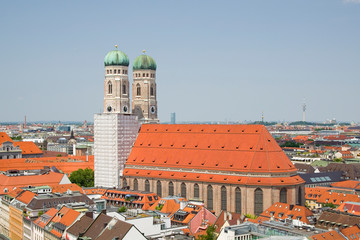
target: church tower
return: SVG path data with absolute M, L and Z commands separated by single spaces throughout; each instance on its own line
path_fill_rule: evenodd
M 121 113 L 126 114 L 130 113 L 129 81 L 128 76 L 128 72 L 129 60 L 127 55 L 118 49 L 116 44 L 116 50 L 111 51 L 106 55 L 104 60 L 105 70 L 104 93 L 104 113 Z
M 144 50 L 144 54 L 137 57 L 133 64 L 133 74 L 132 97 L 132 113 L 137 116 L 139 120 L 143 123 L 157 123 L 159 122 L 157 114 L 157 101 L 156 94 L 157 96 L 156 85 L 156 68 L 157 66 L 155 60 L 151 57 L 146 55 Z

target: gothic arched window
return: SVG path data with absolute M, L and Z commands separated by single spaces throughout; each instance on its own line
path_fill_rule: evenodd
M 122 93 L 125 94 L 126 94 L 126 86 L 127 85 L 123 84 L 122 89 Z
M 141 89 L 140 84 L 137 84 L 136 86 L 137 92 L 137 96 L 140 96 L 141 94 Z
M 108 82 L 108 94 L 112 94 L 112 83 L 110 82 Z
M 138 189 L 138 180 L 136 179 L 134 179 L 133 188 L 136 192 Z
M 162 195 L 162 185 L 160 181 L 158 179 L 157 184 L 157 194 L 160 198 Z
M 296 204 L 301 205 L 302 203 L 302 190 L 300 186 L 298 189 L 298 201 L 297 199 L 298 203 Z
M 241 213 L 241 190 L 238 186 L 235 190 L 235 212 L 237 213 Z
M 282 188 L 280 191 L 280 202 L 285 203 L 287 203 L 287 192 L 286 188 Z
M 199 185 L 198 184 L 194 184 L 194 197 L 195 199 L 199 199 Z
M 172 182 L 169 182 L 169 195 L 172 196 L 174 195 L 174 186 Z
M 257 188 L 254 192 L 254 211 L 255 215 L 259 216 L 263 211 L 263 191 L 259 188 Z
M 123 186 L 121 187 L 125 188 L 127 186 L 127 182 L 126 178 L 123 178 Z
M 150 184 L 149 180 L 145 180 L 145 191 L 150 192 Z
M 207 207 L 209 210 L 213 210 L 213 189 L 211 185 L 208 185 L 207 190 Z
M 154 96 L 154 88 L 152 84 L 150 90 L 150 95 L 153 96 Z
M 187 184 L 183 183 L 181 185 L 181 197 L 186 198 L 186 185 Z
M 227 191 L 225 186 L 222 186 L 221 189 L 221 210 L 227 210 Z

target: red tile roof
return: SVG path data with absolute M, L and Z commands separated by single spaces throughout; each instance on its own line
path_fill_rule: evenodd
M 19 201 L 25 204 L 31 203 L 30 202 L 37 194 L 30 191 L 23 191 L 23 192 L 19 194 L 19 195 L 15 198 Z
M 156 209 L 160 206 L 162 206 L 160 212 L 167 214 L 169 214 L 169 215 L 176 212 L 176 211 L 180 209 L 180 203 L 178 202 L 174 199 L 165 199 L 161 198 L 157 200 L 148 210 L 153 211 L 159 211 Z M 180 199 L 184 200 L 186 199 L 182 198 Z
M 296 169 L 265 127 L 260 125 L 181 125 L 146 124 L 142 126 L 132 151 L 127 162 L 127 166 L 134 165 L 142 165 L 163 166 L 165 163 L 167 167 L 195 169 L 213 169 L 219 171 L 252 172 L 276 173 L 287 172 L 295 173 Z
M 333 192 L 324 192 L 319 198 L 317 202 L 320 203 L 332 203 L 336 205 L 339 205 L 345 202 L 360 202 L 360 195 L 352 194 L 341 193 Z
M 69 174 L 74 171 L 78 170 L 80 168 L 84 169 L 87 168 L 94 169 L 94 156 L 88 156 L 88 161 L 86 161 L 86 156 L 69 156 L 67 157 L 31 158 L 7 159 L 1 159 L 0 164 L 0 171 L 4 171 L 16 169 L 19 170 L 31 170 L 42 169 L 46 166 L 54 166 L 61 171 L 67 174 Z
M 52 172 L 47 173 L 49 174 L 37 175 L 15 176 L 7 176 L 3 174 L 0 174 L 0 194 L 4 194 L 5 192 L 4 193 L 5 188 L 9 191 L 15 188 L 15 187 L 32 186 L 50 185 L 59 184 L 62 179 L 64 176 L 64 174 Z
M 42 152 L 38 146 L 35 143 L 31 142 L 13 142 L 14 146 L 19 146 L 22 151 L 23 156 L 24 155 L 37 154 L 42 154 Z
M 317 240 L 340 240 L 344 239 L 345 240 L 345 238 L 340 234 L 334 230 L 332 231 L 331 231 L 314 235 L 310 237 L 310 239 Z
M 51 220 L 55 215 L 58 211 L 57 209 L 53 208 L 50 209 L 45 213 L 34 221 L 35 224 L 42 228 L 46 228 L 45 227 Z
M 347 228 L 342 229 L 341 232 L 344 235 L 349 239 L 356 239 L 356 240 L 360 239 L 360 229 L 359 225 L 354 225 L 354 226 Z
M 331 184 L 332 187 L 341 188 L 356 189 L 360 190 L 360 181 L 352 180 L 345 180 L 347 181 L 336 182 Z
M 5 142 L 13 142 L 13 140 L 4 132 L 0 132 L 0 145 Z
M 360 215 L 360 203 L 349 202 L 345 202 L 341 204 L 340 204 L 338 208 L 335 209 L 338 210 L 342 212 L 345 212 L 350 213 L 356 215 Z
M 259 218 L 260 217 L 264 218 L 268 220 L 273 216 L 275 220 L 284 219 L 290 218 L 294 220 L 297 219 L 307 224 L 310 224 L 308 217 L 312 217 L 314 215 L 313 214 L 310 210 L 303 206 L 291 205 L 290 204 L 277 202 L 260 214 Z

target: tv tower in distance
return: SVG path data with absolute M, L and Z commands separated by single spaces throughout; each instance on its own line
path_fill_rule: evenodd
M 305 100 L 304 98 L 304 103 L 302 104 L 302 108 L 303 112 L 302 119 L 303 122 L 306 122 L 306 105 Z

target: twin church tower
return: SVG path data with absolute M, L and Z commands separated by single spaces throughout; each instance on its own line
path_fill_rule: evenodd
M 130 103 L 130 85 L 128 73 L 129 63 L 128 55 L 119 50 L 115 49 L 106 55 L 104 61 L 105 69 L 104 92 L 104 112 L 94 116 L 94 154 L 95 158 L 94 163 L 95 186 L 107 187 L 111 188 L 116 187 L 121 187 L 121 179 L 125 164 L 137 136 L 141 123 L 158 123 L 156 92 L 156 64 L 153 58 L 144 54 L 137 57 L 133 64 L 132 100 Z
M 130 86 L 128 73 L 129 63 L 129 58 L 125 53 L 117 49 L 117 45 L 115 50 L 111 51 L 106 55 L 104 60 L 105 70 L 104 93 L 104 113 L 111 113 L 132 114 L 137 116 L 139 121 L 143 123 L 158 123 L 156 92 L 156 71 L 157 65 L 153 58 L 144 54 L 141 55 L 136 58 L 133 64 L 132 102 L 130 107 Z

